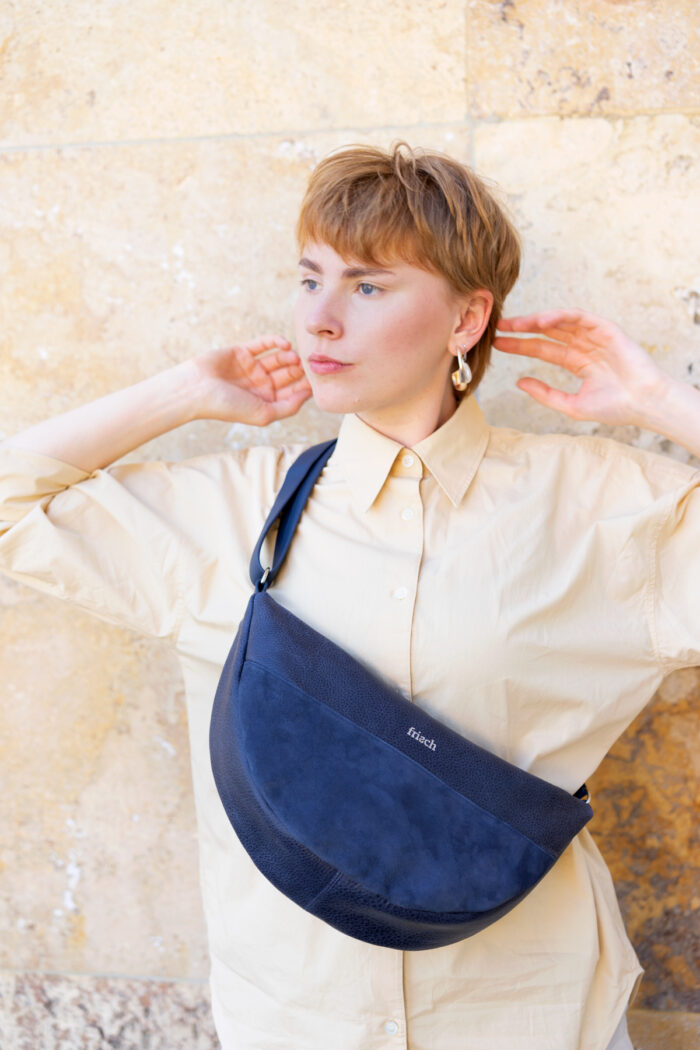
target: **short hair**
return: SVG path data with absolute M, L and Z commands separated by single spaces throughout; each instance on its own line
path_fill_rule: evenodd
M 484 181 L 466 166 L 447 155 L 397 142 L 388 150 L 362 144 L 344 147 L 323 159 L 313 171 L 301 207 L 296 231 L 299 248 L 315 241 L 326 243 L 342 256 L 381 266 L 395 257 L 443 275 L 459 295 L 483 288 L 493 293 L 494 303 L 486 330 L 467 358 L 473 375 L 463 397 L 477 388 L 489 363 L 492 344 L 505 299 L 518 276 L 520 261 L 519 235 Z

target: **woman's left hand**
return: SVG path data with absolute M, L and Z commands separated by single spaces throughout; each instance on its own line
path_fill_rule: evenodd
M 492 345 L 500 351 L 544 360 L 563 367 L 582 381 L 576 393 L 566 393 L 530 376 L 520 378 L 515 385 L 539 402 L 577 420 L 594 420 L 615 425 L 644 425 L 652 405 L 664 397 L 672 376 L 658 367 L 649 355 L 614 323 L 580 310 L 560 310 L 502 319 L 497 327 L 500 332 L 525 333 L 534 337 L 526 339 L 498 336 Z

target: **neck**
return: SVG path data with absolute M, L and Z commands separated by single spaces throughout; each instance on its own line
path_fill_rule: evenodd
M 378 432 L 406 447 L 413 447 L 443 425 L 456 411 L 458 402 L 451 384 L 444 388 L 441 400 L 431 403 L 424 403 L 410 412 L 406 411 L 405 406 L 395 409 L 390 408 L 379 411 L 357 412 L 358 418 Z

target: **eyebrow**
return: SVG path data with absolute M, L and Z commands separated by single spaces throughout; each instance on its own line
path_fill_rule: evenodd
M 390 274 L 395 275 L 394 271 L 385 268 L 367 267 L 351 267 L 345 269 L 342 274 L 342 278 L 352 278 L 366 276 L 385 274 Z M 317 273 L 322 273 L 322 269 L 318 264 L 303 256 L 299 261 L 299 266 L 303 267 Z

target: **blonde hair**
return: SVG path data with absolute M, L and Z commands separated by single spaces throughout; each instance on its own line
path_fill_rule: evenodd
M 316 241 L 326 243 L 341 256 L 379 266 L 397 258 L 443 275 L 459 296 L 482 288 L 491 291 L 494 301 L 487 328 L 468 356 L 472 379 L 463 397 L 477 388 L 490 361 L 491 346 L 506 296 L 517 279 L 520 263 L 520 243 L 516 230 L 484 182 L 472 170 L 446 155 L 396 142 L 390 150 L 363 145 L 345 147 L 323 159 L 313 171 L 301 207 L 296 231 L 299 248 Z

